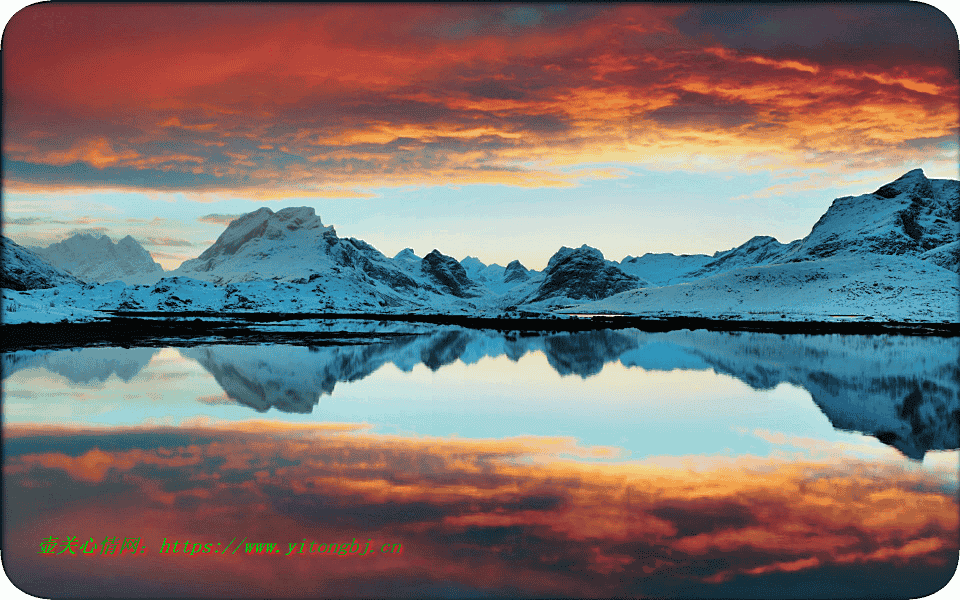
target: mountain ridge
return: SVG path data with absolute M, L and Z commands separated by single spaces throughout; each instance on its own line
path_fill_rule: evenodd
M 806 237 L 784 244 L 770 236 L 755 235 L 739 246 L 709 255 L 646 254 L 612 262 L 588 244 L 557 249 L 542 272 L 527 269 L 516 260 L 503 267 L 468 256 L 460 262 L 436 249 L 421 258 L 408 247 L 390 258 L 362 239 L 340 238 L 332 225 L 325 225 L 312 207 L 260 208 L 233 220 L 210 247 L 158 281 L 126 288 L 85 289 L 76 307 L 101 310 L 113 305 L 135 310 L 265 310 L 407 312 L 492 315 L 518 310 L 544 314 L 556 312 L 647 314 L 695 314 L 706 316 L 775 314 L 788 319 L 803 314 L 860 314 L 888 320 L 912 315 L 921 319 L 951 319 L 960 309 L 950 305 L 950 294 L 960 295 L 955 276 L 960 269 L 960 181 L 928 178 L 917 168 L 872 193 L 835 199 Z
M 163 268 L 132 236 L 127 235 L 114 243 L 108 235 L 95 236 L 88 233 L 78 233 L 70 237 L 43 248 L 34 249 L 35 253 L 51 264 L 85 281 L 104 283 L 112 281 L 124 280 L 154 273 L 163 273 Z

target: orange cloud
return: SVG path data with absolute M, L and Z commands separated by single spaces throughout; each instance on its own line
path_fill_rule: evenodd
M 479 183 L 542 187 L 575 185 L 581 180 L 564 172 L 562 166 L 617 161 L 653 169 L 703 169 L 822 170 L 834 174 L 882 165 L 955 160 L 959 92 L 952 26 L 931 17 L 917 21 L 916 7 L 774 9 L 766 7 L 634 6 L 442 6 L 414 5 L 277 7 L 36 5 L 18 13 L 6 31 L 5 95 L 10 99 L 4 125 L 4 154 L 11 162 L 4 181 L 9 189 L 93 187 L 169 190 L 261 197 L 275 189 L 281 196 L 315 188 L 352 190 L 369 186 L 450 183 Z M 715 28 L 717 10 L 758 25 L 741 33 Z M 945 139 L 954 153 L 944 159 L 942 146 L 915 144 L 920 139 Z M 878 35 L 862 40 L 849 32 L 851 22 Z M 901 39 L 900 29 L 914 33 L 919 21 L 925 33 Z M 768 41 L 769 31 L 778 31 L 783 43 Z
M 806 581 L 834 568 L 850 575 L 879 566 L 903 580 L 906 573 L 940 573 L 957 554 L 958 507 L 955 495 L 936 475 L 883 462 L 744 458 L 709 461 L 686 457 L 698 466 L 694 471 L 681 461 L 611 462 L 615 449 L 580 447 L 571 439 L 534 437 L 491 440 L 376 435 L 364 424 L 281 424 L 254 421 L 246 423 L 198 423 L 182 427 L 85 428 L 10 426 L 9 438 L 24 447 L 34 439 L 44 439 L 51 450 L 10 454 L 5 465 L 11 544 L 3 553 L 41 573 L 44 568 L 34 548 L 37 531 L 86 536 L 89 530 L 139 530 L 155 548 L 161 538 L 226 541 L 233 537 L 285 543 L 359 539 L 402 541 L 405 553 L 386 562 L 329 564 L 316 571 L 316 557 L 254 561 L 215 556 L 179 564 L 178 584 L 206 589 L 209 571 L 216 566 L 218 579 L 289 595 L 306 582 L 329 595 L 345 595 L 354 580 L 392 575 L 385 589 L 397 591 L 406 575 L 489 591 L 499 589 L 491 582 L 511 582 L 533 595 L 629 595 L 625 583 L 641 577 L 645 594 L 662 595 L 680 580 L 707 595 L 724 593 L 726 583 L 790 574 Z M 43 513 L 32 514 L 26 499 L 40 496 L 53 481 L 68 502 L 42 501 Z M 160 570 L 146 581 L 169 584 L 168 558 L 148 554 L 144 564 Z M 104 571 L 77 571 L 76 579 L 104 577 L 126 565 L 102 563 Z M 118 443 L 137 446 L 107 451 L 101 448 Z M 54 450 L 61 439 L 71 452 Z

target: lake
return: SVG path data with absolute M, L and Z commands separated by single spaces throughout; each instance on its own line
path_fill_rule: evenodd
M 960 338 L 891 335 L 788 335 L 746 332 L 603 330 L 579 332 L 506 332 L 428 325 L 340 320 L 297 325 L 331 332 L 320 346 L 191 344 L 182 341 L 159 347 L 100 347 L 9 352 L 3 355 L 4 563 L 8 575 L 21 589 L 41 597 L 75 596 L 386 597 L 606 597 L 643 596 L 805 598 L 924 596 L 942 587 L 955 571 L 958 553 L 958 440 L 960 436 Z

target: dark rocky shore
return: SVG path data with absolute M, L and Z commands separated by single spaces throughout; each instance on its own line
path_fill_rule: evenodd
M 788 321 L 730 320 L 675 316 L 658 318 L 623 316 L 596 316 L 577 318 L 548 318 L 538 317 L 486 318 L 452 315 L 401 315 L 322 313 L 229 313 L 215 314 L 196 312 L 169 313 L 153 312 L 117 313 L 110 319 L 91 322 L 5 325 L 0 343 L 0 353 L 28 349 L 109 346 L 133 347 L 182 346 L 215 343 L 240 344 L 244 345 L 269 343 L 313 346 L 359 344 L 417 333 L 390 331 L 286 331 L 279 329 L 262 330 L 264 326 L 292 325 L 307 320 L 362 320 L 383 323 L 393 330 L 397 321 L 500 331 L 537 332 L 580 331 L 633 328 L 650 332 L 661 332 L 677 330 L 742 331 L 788 334 L 903 335 L 952 337 L 960 335 L 960 323 L 945 323 L 844 321 Z

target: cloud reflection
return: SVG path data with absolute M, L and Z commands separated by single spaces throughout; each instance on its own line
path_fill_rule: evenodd
M 928 469 L 907 469 L 889 455 L 870 461 L 834 453 L 833 459 L 796 455 L 791 459 L 691 457 L 636 463 L 578 461 L 617 454 L 613 448 L 581 447 L 567 438 L 457 439 L 375 435 L 354 424 L 290 425 L 255 422 L 173 428 L 119 428 L 7 427 L 5 564 L 12 579 L 34 594 L 56 596 L 61 584 L 84 596 L 102 588 L 104 581 L 138 571 L 144 579 L 112 589 L 124 596 L 148 595 L 160 592 L 289 596 L 363 595 L 373 588 L 388 596 L 436 596 L 457 588 L 459 594 L 591 596 L 654 595 L 722 595 L 752 588 L 772 597 L 786 595 L 766 587 L 789 575 L 794 586 L 818 580 L 824 587 L 819 597 L 843 595 L 829 583 L 837 576 L 859 577 L 882 566 L 871 590 L 901 590 L 914 597 L 931 592 L 951 576 L 958 552 L 956 482 Z M 227 543 L 234 536 L 274 542 L 376 540 L 402 542 L 403 555 L 317 563 L 317 556 L 267 557 L 209 555 L 176 559 L 155 553 L 162 537 Z M 41 536 L 102 536 L 143 536 L 150 550 L 143 558 L 107 561 L 103 557 L 45 556 L 35 553 Z

